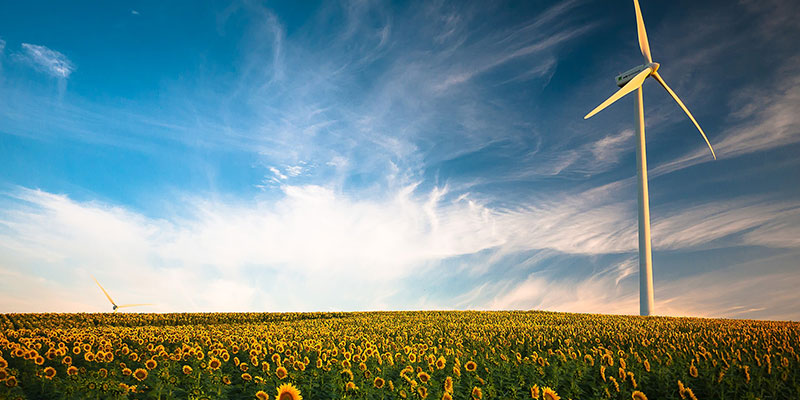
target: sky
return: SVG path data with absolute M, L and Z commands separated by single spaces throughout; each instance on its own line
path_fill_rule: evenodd
M 613 314 L 638 314 L 637 194 L 633 96 L 627 96 L 587 121 L 582 117 L 616 90 L 614 75 L 644 62 L 638 47 L 633 4 L 624 0 L 395 2 L 344 0 L 320 2 L 98 1 L 0 3 L 0 312 L 110 312 L 110 305 L 91 278 L 96 277 L 118 303 L 155 303 L 140 312 L 476 309 L 526 309 Z M 800 4 L 796 1 L 640 1 L 654 61 L 662 63 L 659 73 L 693 112 L 717 153 L 716 161 L 685 114 L 652 78 L 644 83 L 656 315 L 800 320 L 800 46 Z

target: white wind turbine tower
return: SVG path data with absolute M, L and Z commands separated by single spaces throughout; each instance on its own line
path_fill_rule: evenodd
M 702 129 L 688 109 L 657 72 L 661 64 L 653 63 L 638 0 L 633 0 L 635 9 L 639 46 L 647 64 L 635 67 L 616 77 L 616 84 L 622 88 L 586 115 L 584 119 L 589 118 L 632 91 L 636 90 L 635 110 L 636 108 L 637 153 L 639 258 L 640 296 L 640 315 L 644 316 L 653 314 L 654 305 L 649 203 L 645 142 L 645 131 L 642 88 L 645 79 L 651 76 L 657 80 L 685 112 L 700 132 L 715 159 L 715 153 Z

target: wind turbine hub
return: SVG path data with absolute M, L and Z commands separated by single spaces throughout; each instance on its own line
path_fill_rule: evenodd
M 653 62 L 648 65 L 652 68 L 653 72 L 652 70 L 653 73 L 657 72 L 660 67 L 660 63 Z
M 647 69 L 651 69 L 651 74 L 656 72 L 660 67 L 659 63 L 652 62 L 648 63 L 634 67 L 616 76 L 615 80 L 618 87 L 623 87 L 634 78 L 641 72 Z

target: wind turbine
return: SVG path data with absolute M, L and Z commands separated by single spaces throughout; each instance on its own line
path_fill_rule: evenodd
M 154 305 L 152 304 L 147 303 L 141 304 L 130 304 L 120 305 L 118 306 L 112 299 L 108 293 L 93 276 L 93 279 L 103 292 L 107 298 L 111 303 L 113 307 L 113 312 L 115 313 L 117 312 L 119 308 L 125 308 L 130 307 L 141 306 Z
M 714 151 L 704 132 L 688 109 L 658 73 L 661 64 L 653 62 L 638 0 L 633 0 L 636 16 L 639 46 L 646 63 L 631 69 L 617 76 L 616 82 L 620 89 L 610 97 L 586 115 L 584 119 L 589 118 L 632 91 L 636 90 L 635 106 L 637 117 L 636 121 L 637 141 L 638 208 L 639 258 L 640 296 L 640 315 L 646 316 L 653 313 L 654 303 L 649 203 L 645 142 L 645 131 L 642 86 L 646 78 L 652 77 L 659 82 L 684 111 L 699 131 L 711 151 L 712 156 L 716 159 Z

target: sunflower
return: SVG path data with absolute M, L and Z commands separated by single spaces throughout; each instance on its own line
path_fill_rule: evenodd
M 477 368 L 477 364 L 473 361 L 469 360 L 464 366 L 465 370 L 469 371 L 470 372 L 474 372 Z
M 69 366 L 67 369 L 67 375 L 72 376 L 77 375 L 78 373 L 78 368 L 77 368 L 74 366 Z
M 269 398 L 268 394 L 266 392 L 262 391 L 258 391 L 257 393 L 256 391 L 255 397 L 259 400 L 268 400 Z
M 5 381 L 5 385 L 10 388 L 13 387 L 17 386 L 17 380 L 15 376 L 9 376 Z
M 102 378 L 106 378 L 108 375 L 108 370 L 104 368 L 100 368 L 98 371 L 98 375 Z
M 473 387 L 472 392 L 471 390 L 471 395 L 473 399 L 482 399 L 483 394 L 481 389 L 477 387 Z
M 647 398 L 645 394 L 640 391 L 637 390 L 632 393 L 632 399 L 635 400 L 647 400 Z
M 248 381 L 252 380 L 252 376 L 248 373 L 243 373 L 242 372 L 241 377 L 244 381 Z
M 72 358 L 69 356 L 65 356 L 62 361 L 63 364 L 67 365 L 71 365 L 72 363 Z
M 352 381 L 348 381 L 345 387 L 345 390 L 348 391 L 353 391 L 357 389 L 358 389 L 356 385 Z
M 452 394 L 453 392 L 453 382 L 452 377 L 450 377 L 448 376 L 445 380 L 444 384 L 444 388 L 445 392 Z
M 231 383 L 231 381 L 229 377 L 228 376 L 224 376 L 222 379 L 222 382 L 226 385 L 230 385 Z
M 419 386 L 418 388 L 417 386 L 417 392 L 420 397 L 424 399 L 427 398 L 428 394 L 427 388 L 423 386 Z
M 440 356 L 436 361 L 435 366 L 436 364 L 436 368 L 440 370 L 444 369 L 446 365 L 446 361 L 444 357 L 442 356 Z
M 142 381 L 147 378 L 148 374 L 147 369 L 137 368 L 133 374 L 134 378 L 138 380 L 138 381 Z
M 353 376 L 352 371 L 348 369 L 343 369 L 345 370 L 342 370 L 340 374 L 341 374 L 343 378 L 347 378 L 346 379 L 351 381 L 353 380 Z
M 697 368 L 693 365 L 692 364 L 689 368 L 689 375 L 693 377 L 693 378 L 697 378 L 699 374 Z
M 216 358 L 211 358 L 208 365 L 212 370 L 216 370 L 220 368 L 221 364 L 220 360 Z
M 542 400 L 559 400 L 561 399 L 559 395 L 552 389 L 548 387 L 543 387 L 542 390 Z
M 183 373 L 186 375 L 190 375 L 192 372 L 192 368 L 188 365 L 184 365 L 182 368 Z
M 417 376 L 422 383 L 427 383 L 430 379 L 430 375 L 425 372 L 419 372 L 417 375 Z
M 276 376 L 281 380 L 287 377 L 288 373 L 286 369 L 282 366 L 281 366 L 276 369 Z
M 56 374 L 56 370 L 52 367 L 46 367 L 44 370 L 44 374 L 45 378 L 50 379 L 52 379 Z
M 539 399 L 540 393 L 539 385 L 535 384 L 530 388 L 531 398 L 534 399 Z
M 452 396 L 447 392 L 444 392 L 442 398 L 442 400 L 452 400 Z
M 382 389 L 385 383 L 385 382 L 382 378 L 378 377 L 377 376 L 374 380 L 373 384 L 375 388 Z
M 44 361 L 44 357 L 40 356 L 36 356 L 34 360 L 34 362 L 38 365 L 43 365 Z
M 152 370 L 156 368 L 158 364 L 156 360 L 151 358 L 147 362 L 146 360 L 145 366 L 148 370 Z

